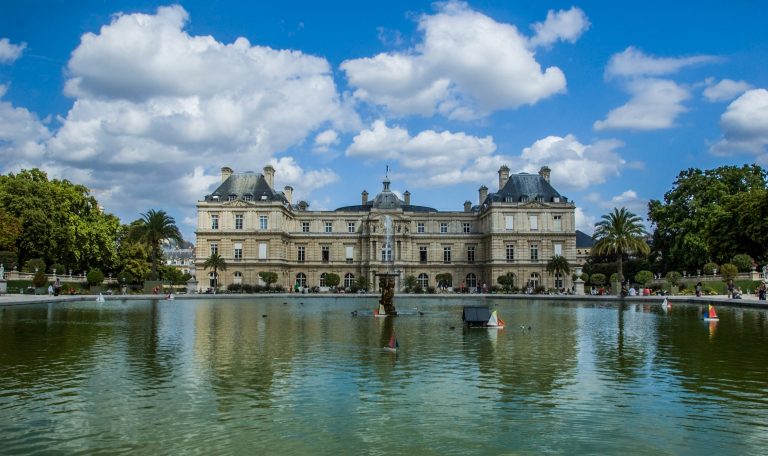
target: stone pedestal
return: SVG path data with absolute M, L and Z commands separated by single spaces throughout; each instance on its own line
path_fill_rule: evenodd
M 4 278 L 0 278 L 0 295 L 4 295 L 7 294 L 7 282 Z
M 197 293 L 198 288 L 198 283 L 195 279 L 191 279 L 187 281 L 186 286 L 187 294 L 193 294 Z
M 574 295 L 585 295 L 584 285 L 585 281 L 581 279 L 582 271 L 582 267 L 578 267 L 574 269 L 576 278 L 574 281 Z

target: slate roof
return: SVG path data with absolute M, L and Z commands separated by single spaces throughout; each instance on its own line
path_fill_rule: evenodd
M 489 193 L 485 202 L 516 202 L 535 201 L 538 199 L 543 202 L 552 202 L 558 197 L 560 202 L 566 202 L 568 199 L 559 194 L 541 175 L 537 174 L 520 173 L 511 175 L 502 189 L 495 193 Z
M 595 241 L 592 237 L 581 231 L 576 230 L 576 248 L 590 248 L 594 245 Z
M 341 207 L 334 210 L 337 212 L 356 212 L 369 211 L 372 209 L 401 209 L 405 212 L 438 212 L 433 208 L 424 206 L 408 205 L 389 189 L 390 182 L 386 177 L 383 183 L 383 190 L 373 200 L 369 201 L 364 205 L 358 205 Z
M 218 195 L 218 201 L 224 202 L 229 200 L 231 196 L 237 199 L 256 202 L 261 201 L 276 201 L 287 204 L 288 202 L 283 193 L 274 191 L 267 183 L 263 175 L 258 173 L 250 172 L 235 174 L 230 175 L 216 190 L 209 195 L 205 195 L 205 201 L 216 201 L 214 196 Z

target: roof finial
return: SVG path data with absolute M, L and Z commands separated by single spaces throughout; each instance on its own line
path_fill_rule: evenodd
M 390 165 L 386 165 L 385 178 L 388 178 L 389 166 Z

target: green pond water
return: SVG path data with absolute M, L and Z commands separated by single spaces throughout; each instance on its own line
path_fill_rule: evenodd
M 768 312 L 762 309 L 718 308 L 720 322 L 702 322 L 699 306 L 680 304 L 667 313 L 659 305 L 609 302 L 429 299 L 396 298 L 395 305 L 405 314 L 391 319 L 370 316 L 377 299 L 260 297 L 252 299 L 78 302 L 0 308 L 0 454 L 150 454 L 409 455 L 526 454 L 765 454 L 768 447 Z M 493 305 L 508 325 L 504 330 L 464 329 L 461 322 L 462 305 Z M 401 347 L 396 355 L 382 350 L 394 329 Z

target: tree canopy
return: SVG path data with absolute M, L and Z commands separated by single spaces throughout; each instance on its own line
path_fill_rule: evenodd
M 620 209 L 614 208 L 613 212 L 603 215 L 601 221 L 597 223 L 594 237 L 596 241 L 592 248 L 593 252 L 598 255 L 616 255 L 619 280 L 623 280 L 623 255 L 629 253 L 635 253 L 645 255 L 650 251 L 645 239 L 647 234 L 641 222 L 641 218 L 623 207 Z
M 134 238 L 142 241 L 150 248 L 150 261 L 152 269 L 152 275 L 154 279 L 158 279 L 158 263 L 162 256 L 161 244 L 165 240 L 172 240 L 182 244 L 183 239 L 173 217 L 167 215 L 165 211 L 150 209 L 147 213 L 141 214 L 142 218 L 135 223 L 132 230 L 132 234 Z
M 649 204 L 649 217 L 655 227 L 653 242 L 653 254 L 660 270 L 695 270 L 712 261 L 719 263 L 729 262 L 736 254 L 746 254 L 760 262 L 768 261 L 768 225 L 764 221 L 768 208 L 768 193 L 766 189 L 766 170 L 755 164 L 740 167 L 725 166 L 710 170 L 690 169 L 680 172 L 671 190 L 665 193 L 663 201 L 651 200 Z

